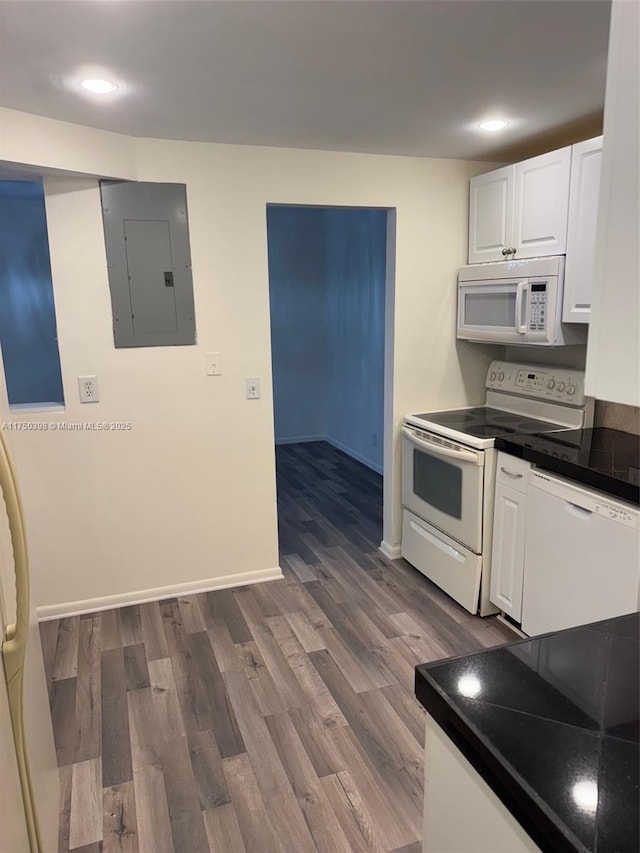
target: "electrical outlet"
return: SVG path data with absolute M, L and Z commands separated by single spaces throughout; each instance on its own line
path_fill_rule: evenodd
M 97 376 L 94 375 L 90 376 L 82 376 L 78 377 L 79 394 L 80 402 L 83 403 L 94 403 L 99 402 L 99 389 Z
M 206 354 L 206 371 L 208 376 L 221 375 L 222 372 L 221 365 L 221 356 L 219 352 L 210 352 Z
M 246 378 L 246 399 L 259 399 L 261 395 L 260 394 L 260 378 Z

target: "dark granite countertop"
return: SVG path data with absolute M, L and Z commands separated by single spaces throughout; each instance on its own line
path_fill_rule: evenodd
M 606 428 L 582 429 L 530 435 L 518 435 L 496 438 L 495 445 L 498 449 L 528 461 L 544 469 L 640 506 L 640 438 L 631 434 Z
M 636 853 L 640 850 L 639 783 L 640 614 L 636 613 L 486 650 L 479 653 L 416 667 L 416 697 L 543 851 L 575 851 L 597 853 Z

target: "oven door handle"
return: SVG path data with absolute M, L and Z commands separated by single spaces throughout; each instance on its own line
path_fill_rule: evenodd
M 426 450 L 437 456 L 452 458 L 458 461 L 465 462 L 469 462 L 477 466 L 482 466 L 484 462 L 483 454 L 478 454 L 470 450 L 458 450 L 450 448 L 417 436 L 414 431 L 402 425 L 401 430 L 402 434 L 413 444 L 420 449 Z

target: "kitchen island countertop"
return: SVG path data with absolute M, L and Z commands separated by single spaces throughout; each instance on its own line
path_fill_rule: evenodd
M 435 721 L 543 851 L 575 851 L 595 853 L 636 853 L 640 848 L 639 812 L 640 692 L 639 655 L 640 617 L 638 613 L 513 643 L 473 654 L 416 667 L 416 696 Z

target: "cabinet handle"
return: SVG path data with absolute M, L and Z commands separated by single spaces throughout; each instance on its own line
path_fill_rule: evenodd
M 517 251 L 517 249 L 515 248 L 511 248 L 510 251 L 511 254 L 515 255 Z
M 521 473 L 515 473 L 511 472 L 502 466 L 500 469 L 502 473 L 513 479 L 519 479 L 523 478 L 524 475 Z
M 505 256 L 510 253 L 510 250 L 506 248 L 503 248 L 502 253 L 503 256 Z

